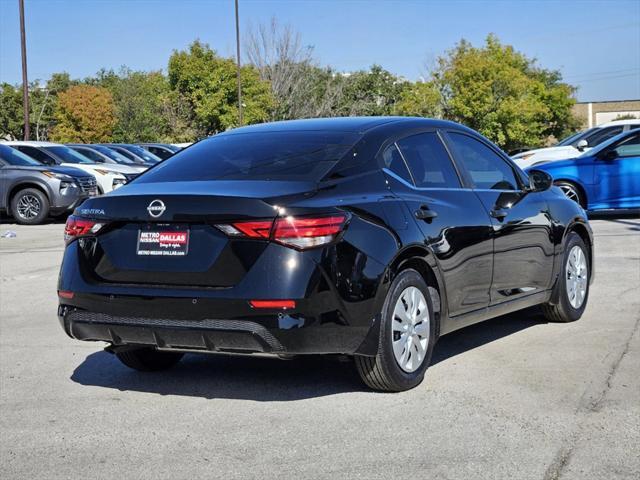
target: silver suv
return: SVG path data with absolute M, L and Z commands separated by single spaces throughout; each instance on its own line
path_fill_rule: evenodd
M 71 211 L 89 196 L 98 195 L 97 186 L 95 177 L 81 170 L 71 167 L 56 166 L 52 167 L 44 165 L 13 148 L 0 144 L 0 212 L 11 214 L 17 223 L 31 225 L 42 223 L 49 215 L 58 216 Z

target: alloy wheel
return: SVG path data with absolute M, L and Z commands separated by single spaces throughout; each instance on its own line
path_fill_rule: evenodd
M 580 204 L 580 197 L 578 192 L 576 188 L 569 184 L 560 184 L 559 187 L 567 198 L 574 201 L 579 204 Z
M 26 220 L 30 220 L 36 218 L 40 214 L 42 207 L 40 200 L 34 195 L 27 194 L 20 197 L 17 203 L 17 211 L 21 218 Z
M 421 290 L 413 286 L 408 286 L 400 295 L 394 308 L 392 326 L 392 345 L 395 359 L 402 370 L 408 373 L 416 371 L 424 361 L 429 341 L 430 329 L 430 320 L 427 302 Z
M 577 245 L 570 250 L 566 265 L 566 289 L 569 302 L 574 309 L 579 309 L 582 305 L 586 297 L 588 278 L 588 270 L 586 257 L 581 247 Z

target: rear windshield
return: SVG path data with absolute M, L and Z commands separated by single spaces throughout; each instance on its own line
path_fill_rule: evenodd
M 138 181 L 143 183 L 160 182 L 204 180 L 289 180 L 318 182 L 344 157 L 352 150 L 360 136 L 354 133 L 342 132 L 269 132 L 221 135 L 204 140 L 174 155 L 142 176 Z

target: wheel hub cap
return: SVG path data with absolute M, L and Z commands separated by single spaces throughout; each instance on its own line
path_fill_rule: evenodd
M 37 217 L 41 209 L 41 205 L 39 200 L 36 196 L 32 195 L 23 195 L 18 201 L 17 205 L 17 209 L 18 213 L 22 218 L 27 219 L 32 219 Z
M 392 345 L 395 359 L 402 370 L 409 373 L 418 369 L 424 361 L 428 345 L 430 332 L 430 321 L 426 298 L 418 288 L 412 286 L 406 288 L 399 297 L 394 308 L 392 323 Z
M 588 270 L 586 257 L 581 247 L 576 245 L 570 250 L 566 266 L 566 272 L 565 276 L 566 282 L 566 289 L 569 302 L 573 308 L 577 309 L 581 307 L 585 299 L 588 285 Z

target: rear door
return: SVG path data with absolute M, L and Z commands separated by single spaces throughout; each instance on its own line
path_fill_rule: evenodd
M 591 208 L 640 208 L 640 131 L 612 145 L 600 154 L 594 163 L 594 184 L 595 198 L 590 202 Z
M 491 289 L 491 305 L 497 304 L 548 289 L 552 280 L 554 249 L 552 237 L 552 227 L 544 192 L 529 192 L 525 190 L 523 178 L 506 159 L 502 157 L 494 147 L 479 138 L 460 131 L 448 131 L 446 136 L 457 162 L 490 216 L 494 234 L 494 255 L 493 278 Z
M 425 243 L 433 252 L 438 262 L 445 284 L 449 315 L 452 317 L 489 306 L 492 272 L 492 239 L 491 224 L 486 212 L 478 198 L 471 189 L 465 187 L 438 132 L 431 130 L 398 139 L 396 143 L 389 145 L 384 152 L 385 162 L 397 172 L 403 160 L 411 174 L 397 174 L 403 187 L 401 192 L 394 192 L 402 197 L 423 234 Z

